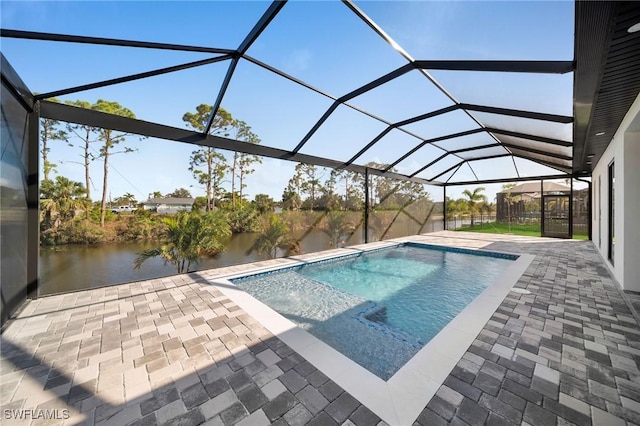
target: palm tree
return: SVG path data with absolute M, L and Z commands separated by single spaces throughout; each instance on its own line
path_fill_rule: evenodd
M 262 231 L 257 239 L 251 249 L 256 251 L 260 254 L 267 254 L 272 259 L 277 257 L 278 249 L 283 249 L 290 246 L 287 236 L 289 229 L 285 222 L 276 214 L 272 214 L 269 219 L 269 223 L 264 226 Z
M 326 215 L 326 221 L 322 230 L 330 237 L 330 248 L 338 247 L 338 244 L 341 240 L 341 238 L 354 231 L 355 227 L 348 215 L 346 211 L 329 210 Z
M 174 217 L 165 218 L 163 221 L 167 228 L 165 232 L 166 243 L 159 248 L 146 250 L 138 254 L 134 262 L 134 269 L 139 269 L 146 260 L 153 257 L 160 257 L 164 260 L 165 264 L 169 263 L 175 266 L 178 273 L 189 272 L 192 265 L 200 262 L 202 258 L 215 255 L 224 249 L 224 239 L 232 234 L 225 214 L 221 211 L 205 213 L 193 212 L 180 212 Z
M 485 190 L 485 187 L 477 187 L 472 192 L 467 189 L 462 192 L 463 195 L 469 199 L 466 200 L 471 216 L 471 226 L 474 227 L 474 214 L 476 211 L 476 203 L 487 200 L 486 196 L 480 193 Z
M 41 181 L 41 195 L 40 204 L 41 220 L 46 228 L 55 232 L 63 222 L 73 218 L 77 210 L 87 209 L 88 200 L 86 197 L 86 190 L 82 183 L 73 181 L 63 176 L 57 176 L 55 181 L 45 180 Z
M 504 199 L 507 204 L 507 210 L 508 228 L 508 232 L 511 232 L 511 226 L 512 216 L 511 207 L 513 202 L 516 201 L 511 191 L 517 185 L 514 183 L 510 183 L 506 184 L 503 184 L 503 190 L 506 194 Z

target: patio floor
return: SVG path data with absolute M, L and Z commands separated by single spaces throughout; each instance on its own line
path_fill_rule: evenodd
M 43 298 L 30 302 L 1 334 L 0 397 L 3 424 L 65 424 L 143 425 L 170 424 L 253 425 L 371 425 L 383 423 L 376 415 L 274 336 L 206 280 L 254 268 L 256 264 L 237 266 Z M 536 255 L 516 286 L 532 292 L 525 295 L 511 291 L 417 419 L 420 425 L 557 425 L 609 425 L 640 424 L 640 327 L 626 295 L 617 288 L 591 242 L 442 231 L 411 238 L 432 243 Z M 262 267 L 285 262 L 278 259 L 257 264 Z

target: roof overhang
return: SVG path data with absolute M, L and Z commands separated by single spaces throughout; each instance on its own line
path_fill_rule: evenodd
M 573 172 L 577 174 L 590 174 L 609 144 L 629 109 L 640 92 L 640 32 L 629 33 L 627 29 L 640 21 L 640 2 L 603 2 L 577 1 L 575 16 L 575 54 L 576 68 L 574 76 L 574 141 Z

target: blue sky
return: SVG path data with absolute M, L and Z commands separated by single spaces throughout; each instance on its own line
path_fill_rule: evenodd
M 573 2 L 501 2 L 367 1 L 355 3 L 416 59 L 573 60 Z M 2 28 L 230 48 L 236 48 L 270 3 L 266 2 L 212 2 L 115 2 L 1 2 Z M 339 1 L 289 2 L 247 53 L 301 79 L 334 96 L 340 96 L 406 63 L 407 62 Z M 201 59 L 208 54 L 7 39 L 2 39 L 2 52 L 33 91 L 45 92 Z M 332 101 L 274 75 L 246 61 L 240 61 L 222 106 L 250 125 L 265 145 L 293 149 Z M 61 99 L 95 101 L 100 98 L 116 101 L 132 110 L 138 118 L 183 128 L 182 115 L 202 103 L 212 104 L 229 63 L 224 62 L 143 80 L 69 95 Z M 495 106 L 572 115 L 572 74 L 544 76 L 512 74 L 433 71 L 432 75 L 459 101 Z M 166 192 L 196 184 L 187 169 L 192 146 L 153 139 L 130 139 L 128 145 L 139 149 L 133 154 L 113 156 L 110 189 L 113 198 L 129 191 L 142 200 L 152 191 Z M 353 104 L 390 121 L 398 121 L 451 104 L 421 73 L 415 71 L 352 100 Z M 346 161 L 386 126 L 348 108 L 340 107 L 301 151 Z M 279 199 L 295 164 L 266 158 L 248 181 L 248 194 L 267 193 Z M 463 113 L 453 113 L 406 127 L 425 139 L 476 127 Z M 419 141 L 395 130 L 357 161 L 393 162 Z M 51 145 L 51 159 L 58 162 L 59 173 L 83 182 L 79 150 L 55 143 Z M 571 137 L 571 126 L 555 126 L 485 115 L 483 121 L 558 137 Z M 478 178 L 501 178 L 515 175 L 511 158 L 470 163 Z M 400 172 L 411 173 L 444 151 L 428 145 L 398 165 Z M 524 160 L 515 160 L 523 177 L 557 172 Z M 419 176 L 432 177 L 457 162 L 449 158 Z M 451 140 L 442 147 L 457 148 L 484 141 L 482 134 L 472 140 Z M 100 164 L 93 163 L 94 198 L 98 198 L 101 188 Z M 466 165 L 451 179 L 462 181 L 475 178 Z M 499 190 L 499 186 L 489 186 L 489 194 Z M 448 191 L 455 197 L 463 188 Z M 203 191 L 191 188 L 197 196 Z M 433 198 L 441 198 L 440 189 Z

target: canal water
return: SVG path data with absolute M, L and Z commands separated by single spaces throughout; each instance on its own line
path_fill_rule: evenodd
M 150 258 L 143 263 L 140 269 L 134 270 L 133 263 L 138 254 L 144 250 L 159 247 L 161 242 L 126 242 L 95 245 L 65 245 L 53 247 L 42 247 L 40 253 L 40 295 L 51 294 L 162 277 L 176 274 L 175 266 L 166 264 L 159 258 Z M 224 251 L 212 258 L 205 259 L 192 270 L 203 270 L 263 260 L 268 256 L 249 251 L 256 239 L 258 234 L 244 233 L 233 235 L 228 242 Z M 329 237 L 321 231 L 313 231 L 301 241 L 301 248 L 304 253 L 329 249 Z
M 160 247 L 161 242 L 136 242 L 115 243 L 96 245 L 66 245 L 51 247 L 42 247 L 40 251 L 40 295 L 52 294 L 169 276 L 177 273 L 172 264 L 165 264 L 161 258 L 147 259 L 137 271 L 133 266 L 134 260 L 143 250 Z M 233 234 L 227 243 L 225 250 L 212 258 L 205 259 L 191 270 L 204 270 L 263 260 L 268 257 L 250 250 L 259 234 L 249 233 Z M 302 237 L 300 247 L 302 254 L 330 249 L 329 237 L 323 231 L 313 230 Z M 416 233 L 403 223 L 385 235 L 385 239 Z M 347 246 L 362 243 L 362 232 L 357 232 L 346 242 Z M 435 221 L 422 231 L 431 232 L 442 229 L 442 222 Z M 371 240 L 377 240 L 375 233 L 370 233 Z

